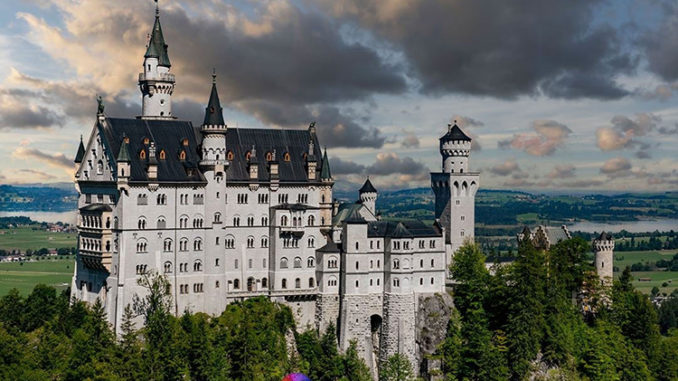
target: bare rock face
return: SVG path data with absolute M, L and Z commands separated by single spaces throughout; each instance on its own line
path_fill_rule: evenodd
M 435 361 L 429 359 L 430 355 L 434 353 L 446 336 L 447 326 L 454 308 L 452 296 L 447 293 L 428 296 L 420 296 L 418 302 L 418 308 L 416 320 L 417 361 L 421 364 L 420 368 L 422 372 L 430 375 L 436 372 L 440 365 Z

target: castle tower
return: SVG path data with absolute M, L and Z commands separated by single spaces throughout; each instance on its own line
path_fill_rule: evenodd
M 361 203 L 367 207 L 372 214 L 376 216 L 376 207 L 377 191 L 368 178 L 359 191 L 359 196 Z
M 602 232 L 593 242 L 593 246 L 595 257 L 595 265 L 596 271 L 603 284 L 609 285 L 612 283 L 613 275 L 613 252 L 615 243 L 613 237 L 608 233 Z
M 174 119 L 171 106 L 171 96 L 173 92 L 175 84 L 175 78 L 173 74 L 169 73 L 171 65 L 167 51 L 168 46 L 165 42 L 162 31 L 159 18 L 159 11 L 156 5 L 156 14 L 155 21 L 144 57 L 143 72 L 139 74 L 139 86 L 142 93 L 142 119 Z
M 474 221 L 475 195 L 479 186 L 479 172 L 469 172 L 469 159 L 471 148 L 471 138 L 464 133 L 456 124 L 448 126 L 448 132 L 440 138 L 440 152 L 442 156 L 442 172 L 431 173 L 432 188 L 435 195 L 435 218 L 446 231 L 448 247 L 448 264 L 450 263 L 455 251 L 468 239 L 473 240 L 474 234 Z
M 221 106 L 216 85 L 216 75 L 214 72 L 211 91 L 203 123 L 201 127 L 201 132 L 203 135 L 201 166 L 213 166 L 220 167 L 222 172 L 226 161 L 226 137 L 227 127 L 223 118 L 223 110 Z

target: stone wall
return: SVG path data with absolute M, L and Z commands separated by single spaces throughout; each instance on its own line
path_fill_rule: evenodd
M 416 355 L 415 332 L 415 297 L 413 293 L 403 294 L 397 294 L 385 293 L 383 309 L 384 313 L 381 334 L 380 362 L 384 362 L 391 356 L 398 353 L 405 356 L 410 362 L 416 375 L 419 371 L 419 366 Z
M 329 295 L 319 294 L 316 300 L 315 313 L 315 322 L 317 330 L 322 335 L 330 324 L 334 324 L 335 328 L 338 327 L 339 312 L 340 304 L 338 295 Z

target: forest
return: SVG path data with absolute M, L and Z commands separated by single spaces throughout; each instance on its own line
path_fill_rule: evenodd
M 437 351 L 425 361 L 441 365 L 434 373 L 446 380 L 522 380 L 532 377 L 536 380 L 678 380 L 678 294 L 674 293 L 658 309 L 646 296 L 633 288 L 628 267 L 612 286 L 602 286 L 586 257 L 589 247 L 586 241 L 576 238 L 559 243 L 546 252 L 534 249 L 528 241 L 522 242 L 513 264 L 486 270 L 484 254 L 477 245 L 468 244 L 457 251 L 451 271 L 457 281 L 453 291 L 455 310 L 447 325 L 446 334 Z M 186 311 L 179 317 L 172 316 L 168 280 L 152 272 L 138 279 L 148 292 L 126 308 L 120 335 L 116 337 L 105 319 L 104 310 L 100 302 L 89 305 L 69 300 L 67 292 L 59 294 L 51 287 L 39 285 L 25 298 L 14 290 L 0 299 L 0 379 L 49 380 L 280 380 L 288 372 L 303 372 L 315 381 L 346 380 L 370 380 L 370 373 L 352 345 L 344 354 L 338 351 L 335 327 L 323 332 L 296 326 L 290 310 L 263 297 L 231 304 L 219 317 Z M 380 368 L 380 381 L 416 380 L 408 361 L 397 355 L 388 359 Z M 135 316 L 142 316 L 144 324 L 138 327 L 133 323 Z

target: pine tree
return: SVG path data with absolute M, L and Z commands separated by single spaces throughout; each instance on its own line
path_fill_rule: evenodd
M 414 374 L 411 363 L 405 356 L 399 353 L 397 353 L 387 358 L 386 362 L 380 367 L 379 376 L 380 381 L 414 381 Z

